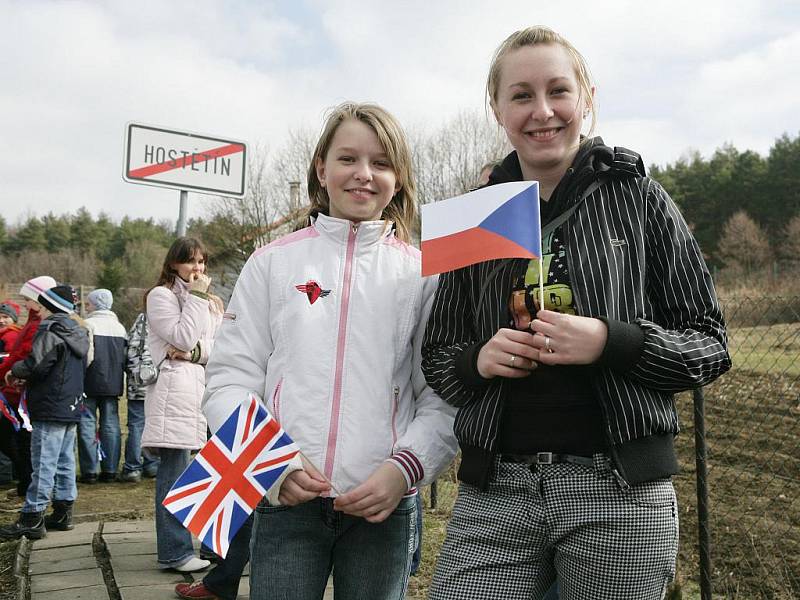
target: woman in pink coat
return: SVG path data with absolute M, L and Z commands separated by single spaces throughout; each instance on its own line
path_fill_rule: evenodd
M 202 570 L 210 563 L 195 556 L 190 532 L 162 506 L 162 502 L 169 490 L 191 460 L 191 451 L 201 448 L 206 442 L 207 424 L 200 408 L 205 388 L 205 365 L 212 347 L 214 335 L 221 321 L 223 310 L 221 299 L 208 293 L 210 279 L 205 273 L 207 253 L 201 242 L 193 238 L 179 238 L 171 246 L 165 258 L 158 283 L 145 294 L 145 306 L 149 329 L 148 343 L 154 363 L 160 367 L 157 380 L 147 388 L 145 402 L 145 424 L 141 446 L 152 454 L 159 454 L 161 462 L 157 473 L 155 503 L 158 563 L 161 568 L 187 572 Z

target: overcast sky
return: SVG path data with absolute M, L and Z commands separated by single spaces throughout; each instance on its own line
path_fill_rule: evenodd
M 492 51 L 511 31 L 541 23 L 562 32 L 586 56 L 596 81 L 599 110 L 599 132 L 610 145 L 623 145 L 641 152 L 647 164 L 672 162 L 691 149 L 708 155 L 725 142 L 766 154 L 776 136 L 800 133 L 800 9 L 795 1 L 705 0 L 571 2 L 435 0 L 382 2 L 378 0 L 192 1 L 61 2 L 0 0 L 0 138 L 5 149 L 0 164 L 0 211 L 10 225 L 33 214 L 74 212 L 83 205 L 96 215 L 103 211 L 115 220 L 125 216 L 176 220 L 179 192 L 122 181 L 124 128 L 129 120 L 215 135 L 278 148 L 289 127 L 319 129 L 325 109 L 345 99 L 377 101 L 397 115 L 406 127 L 435 127 L 462 110 L 483 110 L 485 77 Z M 190 194 L 189 217 L 203 215 L 202 196 Z

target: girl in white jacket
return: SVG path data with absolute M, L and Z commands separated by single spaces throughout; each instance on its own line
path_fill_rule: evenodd
M 213 338 L 222 317 L 221 299 L 207 293 L 211 279 L 205 273 L 207 254 L 201 242 L 193 238 L 179 238 L 172 245 L 166 255 L 158 282 L 145 296 L 145 306 L 149 327 L 148 344 L 154 363 L 160 366 L 157 381 L 146 388 L 144 429 L 141 441 L 141 447 L 161 458 L 156 477 L 155 514 L 159 566 L 185 572 L 203 570 L 210 563 L 194 556 L 191 533 L 161 504 L 169 490 L 191 460 L 191 451 L 201 448 L 206 442 L 206 421 L 201 412 L 201 403 L 204 392 L 204 368 L 213 344 Z
M 332 569 L 337 599 L 366 598 L 377 600 L 403 597 L 415 542 L 415 487 L 431 482 L 452 459 L 456 448 L 452 430 L 454 411 L 427 386 L 420 369 L 420 344 L 437 281 L 420 277 L 420 253 L 409 244 L 409 230 L 416 219 L 416 194 L 409 150 L 398 122 L 376 105 L 345 103 L 330 112 L 308 173 L 311 225 L 255 251 L 242 270 L 217 338 L 214 355 L 208 366 L 204 411 L 214 431 L 251 390 L 256 392 L 308 459 L 291 467 L 257 509 L 252 541 L 251 598 L 320 599 Z

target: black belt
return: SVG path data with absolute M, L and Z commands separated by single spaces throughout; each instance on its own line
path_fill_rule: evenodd
M 500 460 L 505 462 L 522 463 L 529 465 L 546 465 L 560 463 L 568 463 L 581 465 L 590 467 L 594 465 L 594 461 L 592 457 L 569 455 L 571 454 L 560 454 L 549 452 L 541 452 L 534 454 L 500 454 Z

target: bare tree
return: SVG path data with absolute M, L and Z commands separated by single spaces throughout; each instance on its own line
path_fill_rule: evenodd
M 789 220 L 784 229 L 783 235 L 784 239 L 781 248 L 782 257 L 795 268 L 800 268 L 800 213 Z
M 744 211 L 738 211 L 725 223 L 718 247 L 718 256 L 728 270 L 735 272 L 751 273 L 759 269 L 763 269 L 769 262 L 772 257 L 768 238 L 764 230 Z
M 219 240 L 215 240 L 217 248 L 217 253 L 240 252 L 246 255 L 256 247 L 260 241 L 258 233 L 274 219 L 278 209 L 271 204 L 269 174 L 268 150 L 262 146 L 257 146 L 252 150 L 248 163 L 247 189 L 243 198 L 221 197 L 214 197 L 208 204 L 211 219 L 224 226 L 224 231 L 220 231 Z
M 43 250 L 24 251 L 13 257 L 3 256 L 4 260 L 0 261 L 0 280 L 8 282 L 23 282 L 33 277 L 41 275 L 49 275 L 58 281 L 77 285 L 82 284 L 94 285 L 97 281 L 100 265 L 94 254 L 82 252 L 77 249 L 69 248 L 50 253 Z
M 270 193 L 274 203 L 278 206 L 278 211 L 280 215 L 285 217 L 296 214 L 307 206 L 308 202 L 307 185 L 307 173 L 316 144 L 316 133 L 308 128 L 290 130 L 287 141 L 271 162 Z M 287 193 L 294 182 L 292 189 L 295 193 Z
M 478 111 L 462 112 L 433 132 L 411 132 L 410 137 L 411 148 L 414 159 L 420 202 L 424 204 L 462 194 L 476 187 L 481 168 L 488 162 L 501 158 L 509 151 L 506 138 L 496 125 Z
M 210 201 L 210 218 L 224 229 L 211 240 L 205 240 L 216 245 L 218 255 L 237 255 L 241 259 L 245 258 L 255 249 L 268 243 L 278 235 L 286 232 L 293 220 L 299 217 L 307 202 L 306 172 L 315 144 L 313 134 L 307 130 L 297 129 L 289 132 L 287 142 L 273 155 L 263 146 L 255 148 L 248 163 L 248 182 L 245 196 L 241 198 L 217 197 Z
M 126 245 L 125 254 L 122 261 L 124 268 L 122 283 L 122 287 L 149 287 L 155 284 L 158 279 L 168 248 L 152 240 L 143 239 L 131 241 Z

